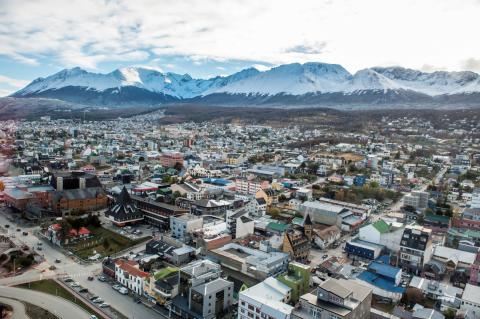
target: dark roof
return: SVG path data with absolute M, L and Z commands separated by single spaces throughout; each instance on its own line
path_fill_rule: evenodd
M 143 214 L 140 212 L 135 204 L 132 200 L 124 185 L 124 187 L 120 193 L 117 197 L 115 205 L 110 208 L 105 214 L 107 216 L 112 216 L 116 221 L 120 221 L 124 222 L 130 220 L 135 220 L 143 218 Z
M 305 217 L 304 225 L 312 225 L 312 222 L 309 214 L 307 213 Z
M 414 231 L 410 228 L 405 228 L 405 229 L 402 236 L 401 245 L 402 247 L 406 247 L 418 250 L 425 251 L 429 237 L 429 233 L 421 231 L 417 234 L 413 232 Z
M 265 199 L 263 198 L 256 198 L 257 203 L 260 205 L 265 205 L 266 203 Z

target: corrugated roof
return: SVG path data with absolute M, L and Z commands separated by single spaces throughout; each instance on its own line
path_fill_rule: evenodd
M 389 232 L 390 228 L 390 226 L 383 220 L 381 219 L 376 222 L 372 224 L 375 228 L 376 229 L 381 233 L 385 233 Z

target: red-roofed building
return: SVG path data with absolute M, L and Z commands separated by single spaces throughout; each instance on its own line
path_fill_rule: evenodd
M 150 274 L 139 269 L 139 265 L 136 261 L 132 260 L 119 259 L 115 261 L 115 278 L 119 283 L 135 293 L 143 296 L 143 289 L 145 280 L 150 276 Z
M 71 241 L 75 241 L 80 240 L 87 239 L 91 236 L 91 232 L 85 227 L 81 227 L 78 231 L 75 229 L 71 229 L 67 238 L 63 238 L 62 230 L 61 232 L 62 226 L 57 223 L 49 226 L 45 232 L 46 237 L 53 243 L 61 247 L 63 244 L 67 244 Z

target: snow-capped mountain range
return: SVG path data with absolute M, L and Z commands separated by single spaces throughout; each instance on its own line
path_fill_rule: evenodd
M 89 105 L 121 105 L 174 103 L 179 102 L 229 104 L 261 104 L 296 105 L 379 104 L 405 104 L 409 105 L 459 103 L 480 105 L 480 75 L 471 71 L 457 72 L 449 72 L 439 71 L 430 73 L 399 67 L 377 67 L 364 69 L 352 74 L 339 64 L 313 63 L 279 65 L 267 71 L 259 71 L 251 67 L 226 77 L 219 76 L 208 79 L 196 79 L 187 74 L 164 73 L 156 70 L 138 67 L 130 67 L 119 69 L 107 74 L 93 73 L 80 68 L 66 69 L 45 78 L 38 78 L 11 96 L 16 97 L 35 97 L 52 98 Z

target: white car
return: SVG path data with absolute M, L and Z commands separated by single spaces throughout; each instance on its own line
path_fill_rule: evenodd
M 122 286 L 116 284 L 112 286 L 113 289 L 118 291 L 121 287 Z
M 93 300 L 93 302 L 99 304 L 100 303 L 104 303 L 104 302 L 101 298 L 97 298 Z
M 99 305 L 99 307 L 104 308 L 106 308 L 110 306 L 108 303 L 103 303 Z

